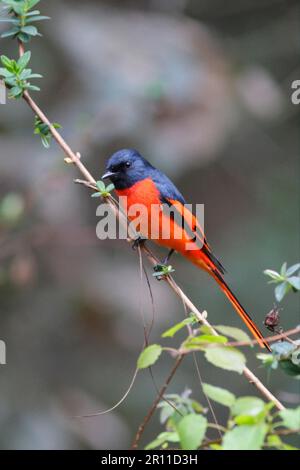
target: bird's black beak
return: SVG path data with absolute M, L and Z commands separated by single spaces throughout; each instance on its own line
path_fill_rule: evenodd
M 107 171 L 107 172 L 103 174 L 101 178 L 104 179 L 110 178 L 115 175 L 116 175 L 116 173 L 109 171 Z

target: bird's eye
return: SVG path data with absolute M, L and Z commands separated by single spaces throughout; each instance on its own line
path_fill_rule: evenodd
M 125 165 L 128 169 L 131 165 L 131 162 L 129 161 L 128 160 L 125 164 Z

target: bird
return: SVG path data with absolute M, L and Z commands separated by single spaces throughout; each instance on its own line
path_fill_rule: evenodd
M 224 279 L 225 271 L 224 267 L 214 254 L 207 240 L 200 222 L 186 206 L 186 201 L 181 193 L 170 179 L 161 171 L 155 167 L 135 149 L 122 149 L 117 151 L 108 159 L 102 179 L 109 179 L 113 184 L 122 205 L 126 201 L 125 211 L 131 221 L 137 216 L 134 210 L 130 216 L 130 209 L 142 207 L 147 210 L 139 214 L 139 231 L 143 239 L 149 239 L 169 249 L 168 254 L 162 264 L 166 265 L 174 252 L 179 253 L 195 265 L 209 273 L 219 286 L 261 347 L 265 347 L 271 352 L 271 348 L 256 324 L 243 307 Z M 168 236 L 163 236 L 161 227 L 170 226 Z M 154 218 L 156 223 L 152 224 Z

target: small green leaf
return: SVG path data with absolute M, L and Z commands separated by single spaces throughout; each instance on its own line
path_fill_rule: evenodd
M 293 265 L 287 269 L 286 274 L 287 278 L 288 277 L 292 275 L 299 270 L 300 270 L 300 263 L 296 263 L 298 264 Z
M 290 288 L 289 284 L 285 281 L 276 286 L 275 291 L 275 297 L 278 302 L 279 302 L 282 300 L 289 289 Z
M 232 408 L 232 414 L 235 416 L 239 415 L 250 416 L 256 416 L 264 410 L 265 404 L 260 398 L 250 396 L 246 396 L 244 397 L 238 398 L 235 402 Z
M 98 192 L 96 192 L 92 194 L 91 197 L 94 198 L 102 197 L 102 194 Z
M 164 332 L 162 335 L 163 338 L 168 337 L 173 337 L 176 333 L 187 325 L 189 325 L 195 323 L 195 317 L 189 317 L 176 324 Z
M 217 346 L 215 347 L 208 347 L 205 351 L 205 356 L 208 361 L 217 367 L 222 368 L 226 370 L 234 371 L 240 374 L 243 372 L 245 366 L 246 360 L 245 355 L 235 348 L 231 347 L 221 346 Z
M 22 32 L 31 36 L 35 36 L 40 35 L 40 34 L 35 26 L 29 25 L 22 27 L 21 30 Z
M 300 364 L 296 364 L 290 359 L 282 359 L 280 360 L 279 361 L 279 367 L 288 375 L 296 378 L 300 378 Z
M 157 448 L 161 446 L 166 442 L 172 442 L 174 443 L 179 442 L 179 437 L 177 433 L 178 432 L 163 432 L 158 435 L 156 439 L 155 439 L 151 442 L 145 447 L 145 450 L 151 450 Z
M 288 263 L 284 262 L 281 268 L 280 274 L 282 274 L 280 275 L 284 277 L 286 276 L 286 272 L 287 264 Z
M 19 71 L 19 72 L 23 71 L 28 64 L 30 60 L 31 56 L 31 52 L 29 51 L 27 51 L 21 56 L 17 63 Z
M 19 32 L 19 28 L 15 27 L 13 28 L 8 31 L 4 32 L 1 34 L 1 38 L 5 38 L 10 37 L 15 35 Z
M 296 407 L 298 408 L 293 409 L 289 409 L 281 410 L 279 414 L 283 422 L 283 424 L 286 428 L 295 430 L 299 430 L 300 428 L 300 406 Z
M 158 264 L 153 268 L 155 272 L 154 271 L 153 276 L 157 278 L 157 279 L 161 279 L 166 276 L 167 276 L 173 272 L 175 271 L 171 265 L 166 265 Z
M 291 286 L 297 290 L 300 290 L 300 277 L 294 276 L 290 277 L 289 277 L 287 281 Z
M 228 407 L 231 407 L 234 403 L 236 398 L 234 394 L 233 394 L 229 391 L 223 388 L 218 387 L 208 384 L 204 383 L 203 388 L 204 394 L 214 401 Z
M 206 432 L 207 426 L 207 422 L 206 418 L 201 415 L 195 414 L 190 414 L 183 417 L 179 422 L 177 426 L 177 431 L 179 436 L 181 448 L 184 450 L 194 450 L 198 448 L 201 444 L 204 438 Z
M 271 345 L 272 353 L 279 359 L 288 357 L 290 354 L 292 352 L 298 347 L 293 344 L 286 341 L 277 341 Z
M 7 78 L 7 77 L 11 77 L 13 76 L 12 72 L 9 71 L 5 68 L 0 68 L 0 76 Z
M 154 364 L 158 359 L 162 352 L 162 348 L 160 345 L 156 344 L 152 344 L 144 349 L 140 355 L 137 362 L 137 366 L 139 369 L 143 369 L 148 367 Z
M 44 16 L 38 15 L 37 16 L 33 16 L 33 17 L 28 19 L 27 21 L 27 25 L 28 23 L 32 23 L 34 22 L 47 20 L 52 19 L 48 16 Z
M 229 340 L 224 336 L 218 335 L 199 335 L 201 336 L 190 337 L 183 343 L 183 347 L 187 349 L 196 349 L 205 350 L 209 344 L 224 344 Z
M 23 89 L 18 86 L 15 86 L 11 88 L 8 94 L 9 98 L 15 98 L 17 99 L 21 97 L 23 93 Z
M 228 326 L 219 325 L 214 327 L 217 331 L 226 336 L 228 336 L 240 342 L 248 342 L 250 341 L 250 337 L 242 330 L 238 328 L 229 326 Z
M 10 71 L 14 71 L 13 65 L 13 61 L 8 58 L 7 56 L 3 55 L 1 55 L 1 61 L 5 68 Z
M 256 417 L 245 415 L 240 415 L 236 417 L 235 416 L 234 422 L 238 425 L 251 425 L 258 424 L 256 423 L 260 420 Z
M 115 188 L 114 184 L 110 183 L 112 184 L 110 184 L 106 187 L 106 191 L 110 193 L 110 192 L 114 190 Z
M 105 191 L 106 189 L 105 183 L 102 181 L 100 180 L 96 182 L 96 184 L 97 188 L 101 191 Z
M 222 450 L 259 450 L 262 448 L 264 441 L 268 428 L 266 424 L 262 423 L 257 425 L 249 426 L 247 425 L 237 426 L 231 430 L 226 433 L 223 439 L 223 443 Z
M 264 274 L 272 278 L 273 280 L 280 281 L 282 280 L 282 276 L 277 272 L 273 270 L 267 269 L 263 271 Z
M 37 86 L 33 85 L 29 85 L 28 84 L 27 89 L 34 91 L 40 91 L 40 88 Z

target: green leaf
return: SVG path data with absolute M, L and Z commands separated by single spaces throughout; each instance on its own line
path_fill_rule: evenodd
M 256 416 L 264 410 L 265 405 L 264 401 L 259 398 L 250 396 L 246 396 L 244 397 L 238 398 L 235 402 L 232 408 L 232 414 L 235 416 L 241 415 L 248 416 Z
M 246 342 L 251 341 L 250 337 L 242 330 L 238 328 L 229 326 L 228 326 L 219 325 L 214 327 L 216 330 L 226 336 L 228 336 L 240 342 Z
M 264 441 L 268 428 L 266 424 L 262 423 L 257 425 L 249 426 L 245 425 L 237 426 L 231 430 L 226 433 L 223 439 L 223 443 L 222 450 L 259 450 L 262 448 Z
M 267 438 L 267 443 L 271 446 L 277 448 L 281 448 L 282 446 L 282 442 L 279 436 L 277 435 L 269 435 Z
M 31 18 L 30 17 L 27 21 L 27 25 L 28 23 L 32 23 L 34 22 L 47 20 L 51 19 L 51 18 L 47 16 L 43 16 L 39 15 L 40 16 L 35 16 Z
M 109 192 L 113 191 L 115 188 L 114 184 L 112 183 L 110 184 L 106 187 L 106 191 Z
M 13 76 L 12 72 L 9 71 L 5 68 L 0 68 L 0 76 L 7 77 L 13 77 Z
M 102 197 L 102 194 L 100 192 L 96 192 L 92 194 L 91 197 L 94 198 Z
M 210 344 L 220 344 L 220 343 L 224 344 L 228 341 L 226 337 L 218 335 L 201 335 L 194 337 L 190 337 L 184 342 L 183 347 L 187 349 L 198 349 L 202 350 L 207 348 L 206 347 Z
M 96 184 L 97 188 L 101 191 L 105 191 L 106 189 L 105 183 L 102 181 L 100 180 L 96 182 Z
M 158 359 L 162 352 L 162 348 L 160 345 L 156 344 L 152 344 L 144 349 L 140 355 L 137 362 L 137 366 L 139 369 L 143 369 L 148 367 L 154 364 Z
M 287 375 L 292 376 L 296 378 L 300 378 L 300 365 L 295 364 L 292 360 L 288 359 L 281 359 L 279 362 L 279 366 Z
M 283 425 L 289 429 L 295 430 L 299 430 L 300 428 L 300 406 L 296 407 L 298 408 L 292 409 L 288 409 L 282 410 L 278 413 L 283 421 Z
M 272 353 L 278 357 L 279 358 L 285 358 L 290 355 L 290 353 L 294 351 L 297 346 L 296 346 L 293 344 L 286 341 L 277 341 L 271 345 Z
M 231 407 L 234 403 L 236 398 L 234 394 L 233 394 L 229 391 L 223 388 L 217 387 L 209 384 L 203 383 L 203 388 L 204 394 L 214 401 L 228 407 Z
M 300 270 L 300 263 L 296 263 L 298 264 L 295 264 L 288 268 L 286 272 L 286 276 L 288 277 L 290 276 L 299 270 Z
M 201 325 L 199 329 L 201 332 L 208 335 L 212 335 L 213 333 L 213 328 L 211 326 L 205 325 Z
M 275 287 L 275 297 L 278 302 L 279 302 L 282 300 L 289 289 L 289 284 L 285 281 Z
M 3 55 L 1 55 L 1 61 L 5 68 L 10 71 L 13 72 L 14 70 L 13 65 L 13 61 L 8 58 L 7 56 Z
M 234 422 L 238 425 L 252 425 L 257 424 L 258 421 L 261 421 L 256 417 L 245 415 L 240 415 L 236 417 L 235 416 Z
M 8 95 L 10 99 L 11 98 L 16 98 L 16 99 L 21 97 L 23 93 L 23 89 L 18 86 L 15 86 L 11 88 Z
M 27 43 L 30 41 L 31 37 L 31 36 L 23 32 L 20 32 L 18 35 L 18 39 L 22 42 L 26 44 Z
M 16 19 L 12 18 L 0 18 L 0 23 L 12 23 L 17 24 L 20 22 Z
M 41 1 L 39 0 L 27 0 L 29 9 L 31 9 L 35 6 Z
M 300 290 L 300 277 L 294 276 L 290 277 L 289 277 L 287 281 L 291 286 L 297 290 Z
M 176 333 L 187 325 L 195 323 L 195 317 L 189 317 L 176 324 L 164 332 L 162 335 L 163 338 L 168 337 L 173 337 Z
M 5 38 L 10 37 L 15 35 L 19 32 L 19 28 L 15 27 L 13 28 L 8 31 L 4 32 L 1 34 L 1 38 Z
M 280 274 L 282 274 L 280 275 L 284 277 L 286 276 L 286 272 L 287 264 L 288 263 L 284 262 L 281 268 Z
M 28 85 L 27 88 L 28 89 L 34 91 L 40 91 L 40 88 L 37 86 L 32 85 Z
M 179 437 L 177 433 L 178 432 L 163 432 L 158 435 L 156 439 L 155 439 L 151 442 L 145 447 L 145 450 L 151 450 L 156 448 L 159 447 L 166 442 L 179 442 Z
M 17 63 L 19 71 L 23 71 L 28 64 L 30 60 L 31 56 L 31 52 L 29 51 L 27 51 L 21 56 Z
M 210 347 L 206 349 L 205 354 L 206 359 L 211 363 L 217 367 L 227 370 L 234 371 L 240 374 L 243 372 L 246 361 L 245 355 L 235 348 L 231 347 L 221 346 L 214 347 Z
M 21 30 L 22 32 L 31 36 L 35 36 L 40 35 L 40 34 L 35 26 L 28 25 L 21 28 Z
M 179 436 L 181 448 L 184 450 L 194 450 L 198 448 L 201 444 L 204 438 L 206 432 L 207 426 L 207 422 L 206 418 L 201 415 L 195 414 L 190 414 L 183 417 L 179 422 L 177 426 L 177 431 Z
M 282 280 L 282 276 L 277 272 L 273 270 L 267 269 L 263 271 L 264 274 L 270 277 L 274 280 L 282 281 L 280 280 Z

